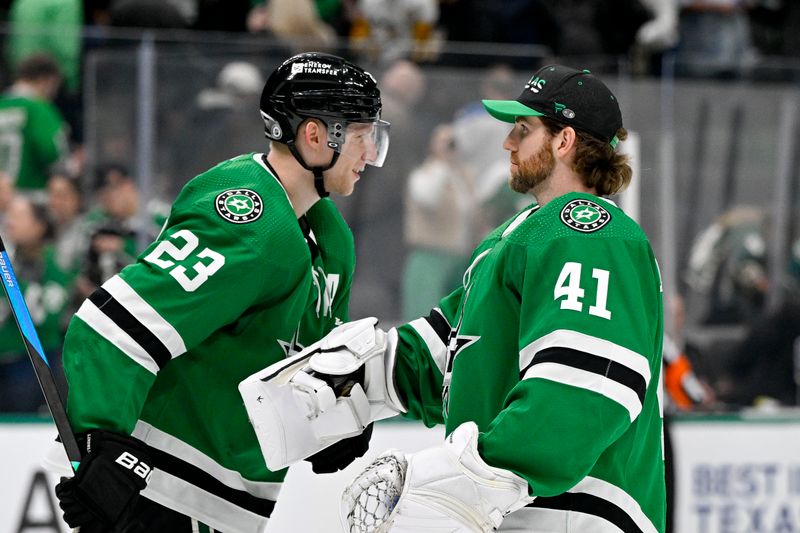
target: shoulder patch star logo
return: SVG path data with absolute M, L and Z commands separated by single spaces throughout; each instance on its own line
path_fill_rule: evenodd
M 263 202 L 261 198 L 255 191 L 248 189 L 231 189 L 218 194 L 215 200 L 215 208 L 218 214 L 227 221 L 237 224 L 242 224 L 252 222 L 259 218 L 263 211 Z
M 579 199 L 571 201 L 563 207 L 560 213 L 560 218 L 563 223 L 574 230 L 585 233 L 589 233 L 597 231 L 607 224 L 611 219 L 611 215 L 605 208 L 598 204 L 589 200 Z

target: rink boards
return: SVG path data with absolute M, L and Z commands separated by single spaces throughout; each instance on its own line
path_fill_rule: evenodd
M 719 533 L 800 532 L 800 414 L 789 410 L 769 414 L 709 415 L 677 418 L 672 425 L 676 460 L 676 531 L 683 533 Z M 60 524 L 58 509 L 52 490 L 56 478 L 42 469 L 41 459 L 51 447 L 55 432 L 54 426 L 41 420 L 0 419 L 0 470 L 3 482 L 0 487 L 0 533 L 45 532 L 68 532 L 67 528 Z M 386 421 L 377 424 L 369 454 L 340 473 L 315 477 L 306 463 L 291 469 L 272 520 L 270 531 L 338 533 L 338 502 L 341 489 L 380 451 L 392 447 L 413 451 L 436 444 L 442 437 L 442 429 L 426 429 L 420 424 L 402 421 Z

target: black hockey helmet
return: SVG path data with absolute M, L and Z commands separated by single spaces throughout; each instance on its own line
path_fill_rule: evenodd
M 345 142 L 347 127 L 350 123 L 362 123 L 373 124 L 372 137 L 375 149 L 366 163 L 376 166 L 382 166 L 388 147 L 388 123 L 380 120 L 381 106 L 380 92 L 373 76 L 359 67 L 337 56 L 323 53 L 313 52 L 295 55 L 284 62 L 271 74 L 263 89 L 260 102 L 260 111 L 265 124 L 265 135 L 271 140 L 287 144 L 300 164 L 312 171 L 302 159 L 294 146 L 296 132 L 301 123 L 308 118 L 314 118 L 323 122 L 327 128 L 327 144 L 336 152 L 329 166 L 320 170 L 325 170 L 334 164 Z

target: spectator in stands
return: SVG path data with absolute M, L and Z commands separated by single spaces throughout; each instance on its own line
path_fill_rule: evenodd
M 30 198 L 18 195 L 11 201 L 6 222 L 5 243 L 8 247 L 19 285 L 26 302 L 46 356 L 51 360 L 57 359 L 63 339 L 62 323 L 64 310 L 67 303 L 70 277 L 60 269 L 55 257 L 55 251 L 49 241 L 53 230 L 45 205 L 33 202 Z M 44 402 L 16 324 L 4 298 L 0 303 L 0 393 L 0 412 L 36 412 L 43 408 Z
M 792 253 L 788 270 L 790 274 L 781 289 L 783 293 L 774 307 L 763 309 L 748 325 L 747 333 L 741 344 L 735 349 L 733 357 L 721 380 L 726 387 L 723 399 L 728 403 L 747 406 L 765 404 L 800 405 L 800 239 L 792 247 Z
M 60 113 L 52 103 L 62 79 L 58 65 L 50 56 L 38 54 L 30 56 L 19 64 L 16 74 L 16 81 L 4 95 L 0 96 L 0 143 L 4 143 L 0 152 L 0 170 L 11 176 L 18 191 L 34 193 L 39 190 L 43 198 L 49 170 L 54 164 L 66 158 L 68 153 L 64 122 Z
M 401 58 L 410 58 L 416 61 L 433 60 L 437 53 L 439 37 L 434 30 L 439 19 L 439 8 L 437 0 L 357 0 L 355 18 L 351 24 L 350 39 L 352 45 L 363 52 L 370 59 L 388 63 Z
M 725 212 L 695 239 L 690 252 L 687 282 L 694 294 L 705 300 L 700 320 L 704 325 L 725 324 L 739 324 L 749 321 L 762 311 L 769 280 L 766 267 L 767 249 L 765 234 L 767 221 L 765 212 L 761 209 L 749 206 L 739 206 Z
M 63 271 L 76 273 L 79 269 L 81 260 L 85 257 L 88 243 L 88 229 L 83 212 L 83 204 L 81 186 L 78 179 L 71 176 L 67 171 L 58 170 L 51 173 L 48 182 L 48 200 L 47 204 L 50 218 L 54 223 L 54 244 L 56 252 L 56 260 Z
M 676 59 L 676 70 L 679 75 L 698 77 L 718 77 L 723 78 L 736 77 L 746 74 L 754 65 L 756 57 L 752 41 L 748 13 L 751 3 L 744 0 L 684 0 L 679 20 L 680 36 Z
M 409 320 L 426 314 L 442 298 L 460 285 L 462 275 L 468 265 L 469 254 L 478 239 L 475 220 L 476 197 L 473 182 L 459 158 L 451 124 L 442 124 L 435 128 L 431 137 L 429 152 L 424 162 L 412 172 L 409 178 L 405 198 L 405 240 L 409 249 L 403 277 L 403 320 Z
M 336 34 L 332 27 L 327 24 L 321 19 L 313 0 L 269 0 L 264 3 L 255 5 L 247 16 L 247 29 L 253 33 L 267 33 L 273 35 L 293 48 L 297 45 L 306 50 L 315 49 L 325 49 L 335 45 Z
M 9 14 L 9 27 L 11 31 L 8 42 L 9 63 L 12 69 L 18 69 L 22 62 L 30 56 L 36 54 L 46 54 L 54 59 L 64 77 L 64 82 L 52 99 L 70 127 L 67 131 L 68 139 L 73 145 L 81 145 L 83 137 L 83 122 L 81 88 L 81 77 L 83 26 L 83 0 L 13 0 Z
M 636 34 L 637 53 L 635 58 L 638 64 L 634 66 L 645 73 L 656 74 L 661 74 L 663 54 L 677 45 L 678 39 L 678 6 L 679 0 L 642 0 L 644 5 L 651 11 L 652 18 L 640 27 Z
M 261 71 L 253 64 L 243 61 L 233 61 L 224 65 L 217 75 L 215 84 L 199 92 L 185 118 L 174 128 L 183 131 L 204 131 L 202 136 L 177 135 L 177 141 L 169 150 L 177 161 L 183 161 L 188 167 L 188 175 L 194 176 L 227 157 L 229 150 L 237 150 L 243 153 L 255 149 L 253 142 L 261 132 L 262 126 L 256 121 L 252 120 L 252 109 L 256 107 L 265 81 Z M 226 139 L 226 143 L 220 143 L 218 139 Z
M 46 54 L 53 58 L 64 77 L 67 91 L 74 94 L 78 92 L 80 83 L 81 47 L 83 16 L 83 0 L 12 0 L 9 15 L 9 28 L 11 32 L 8 43 L 9 62 L 12 68 L 19 69 L 24 60 L 35 54 Z
M 135 180 L 123 165 L 114 163 L 101 167 L 98 173 L 100 206 L 88 212 L 86 216 L 90 235 L 87 253 L 76 286 L 79 297 L 86 298 L 100 285 L 133 261 L 140 251 L 139 242 L 149 243 L 155 238 L 164 220 L 160 213 L 151 217 L 148 213 L 142 219 L 138 216 L 140 208 L 140 193 Z

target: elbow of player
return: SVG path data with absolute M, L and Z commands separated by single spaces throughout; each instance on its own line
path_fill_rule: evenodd
M 530 470 L 530 474 L 525 476 L 531 484 L 535 496 L 551 497 L 567 492 L 580 482 L 590 471 L 594 461 L 568 449 L 561 449 L 549 454 L 543 454 L 537 457 L 535 462 Z

